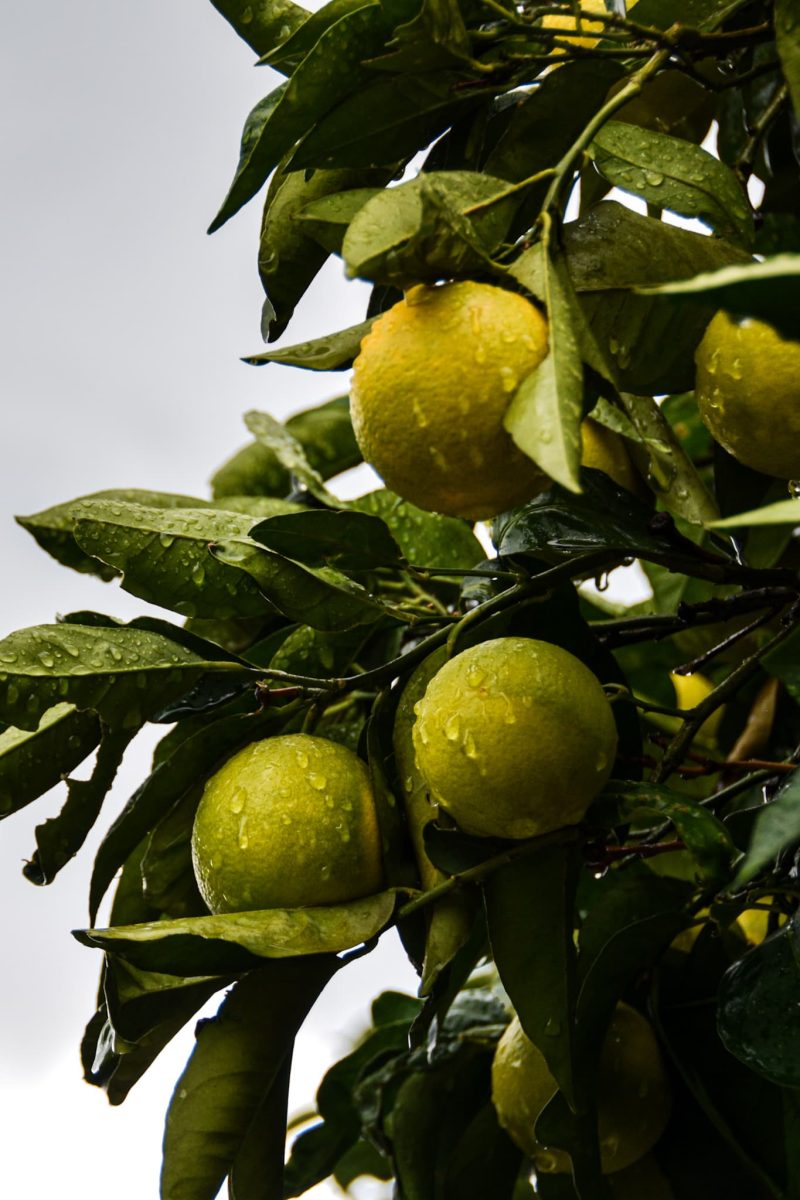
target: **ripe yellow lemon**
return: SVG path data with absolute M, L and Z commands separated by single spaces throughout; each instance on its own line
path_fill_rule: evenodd
M 547 322 L 534 305 L 520 295 L 486 284 L 469 281 L 411 288 L 403 299 L 379 317 L 365 338 L 354 364 L 350 411 L 357 440 L 364 457 L 382 477 L 389 488 L 419 507 L 477 521 L 522 503 L 549 485 L 549 478 L 519 450 L 503 426 L 503 417 L 520 382 L 540 365 L 548 351 Z
M 588 417 L 582 424 L 582 465 L 605 472 L 614 482 L 632 492 L 638 494 L 642 492 L 643 487 L 629 454 L 623 437 Z
M 750 319 L 738 321 L 721 311 L 712 319 L 696 352 L 697 375 L 695 393 L 701 417 L 714 438 L 740 462 L 766 474 L 788 479 L 800 477 L 800 342 L 784 340 L 769 324 Z
M 436 802 L 442 805 L 465 832 L 480 836 L 527 838 L 579 821 L 611 773 L 618 739 L 610 705 L 596 677 L 575 656 L 555 645 L 528 638 L 506 637 L 483 642 L 450 659 L 434 676 L 417 705 L 413 736 L 418 765 Z
M 649 1022 L 631 1007 L 621 1002 L 616 1008 L 603 1045 L 599 1069 L 598 1124 L 602 1171 L 607 1174 L 625 1169 L 645 1155 L 656 1144 L 666 1125 L 670 1110 L 669 1088 L 657 1041 Z M 534 1134 L 536 1120 L 557 1089 L 542 1054 L 527 1037 L 515 1016 L 498 1043 L 492 1067 L 492 1098 L 499 1120 L 514 1142 L 533 1160 L 538 1173 L 569 1172 L 571 1163 L 565 1151 L 540 1145 Z
M 671 672 L 670 677 L 675 695 L 677 707 L 683 710 L 689 710 L 700 704 L 714 689 L 714 683 L 700 672 L 695 672 L 690 675 L 681 675 Z M 707 745 L 715 746 L 720 725 L 725 713 L 725 706 L 721 705 L 708 717 L 696 734 L 696 740 Z
M 605 0 L 580 0 L 580 13 L 572 14 L 563 12 L 546 15 L 542 18 L 541 27 L 556 32 L 562 31 L 566 34 L 577 32 L 580 36 L 564 38 L 572 46 L 590 48 L 595 45 L 604 29 L 604 22 L 590 20 L 585 14 L 607 13 Z M 557 54 L 568 53 L 564 47 L 554 47 L 552 53 Z
M 351 750 L 323 738 L 302 734 L 292 734 L 256 741 L 233 756 L 207 783 L 196 814 L 192 837 L 193 866 L 201 895 L 213 913 L 344 903 L 378 891 L 382 884 L 381 847 L 373 794 L 366 766 Z

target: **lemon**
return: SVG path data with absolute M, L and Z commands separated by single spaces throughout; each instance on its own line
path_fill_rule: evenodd
M 212 913 L 343 903 L 378 891 L 382 884 L 381 847 L 373 794 L 366 766 L 351 750 L 323 738 L 302 734 L 292 734 L 256 741 L 233 756 L 207 783 L 197 811 L 192 834 L 192 857 L 199 890 Z
M 755 470 L 784 479 L 792 479 L 800 475 L 800 342 L 785 340 L 768 324 L 752 319 L 737 321 L 721 310 L 712 319 L 696 352 L 697 375 L 695 393 L 701 417 L 714 438 L 736 459 Z
M 604 31 L 604 22 L 590 20 L 584 14 L 607 13 L 605 0 L 580 0 L 580 13 L 572 14 L 563 12 L 546 15 L 542 18 L 541 28 L 568 33 L 577 32 L 582 36 L 564 38 L 572 46 L 591 48 L 599 41 L 599 35 Z M 552 54 L 563 54 L 568 53 L 564 47 L 553 47 Z
M 548 486 L 549 478 L 519 450 L 503 427 L 503 418 L 517 386 L 540 365 L 548 351 L 547 322 L 534 305 L 520 295 L 486 284 L 469 281 L 411 288 L 400 301 L 376 320 L 355 361 L 351 398 L 351 415 L 359 448 L 390 489 L 421 508 L 477 521 L 522 503 Z
M 739 914 L 737 923 L 746 939 L 757 946 L 764 940 L 768 933 L 770 917 L 770 913 L 764 908 L 754 908 L 746 910 Z M 760 898 L 759 903 L 766 905 L 774 903 L 774 897 L 766 895 Z M 782 927 L 788 919 L 786 914 L 780 913 L 777 920 L 777 928 Z
M 618 1004 L 606 1035 L 599 1065 L 598 1124 L 602 1172 L 608 1174 L 625 1169 L 642 1157 L 655 1145 L 665 1128 L 670 1112 L 669 1088 L 655 1034 L 646 1019 L 625 1003 Z M 569 1172 L 569 1156 L 561 1150 L 540 1145 L 533 1132 L 537 1118 L 557 1089 L 542 1054 L 527 1037 L 515 1016 L 498 1043 L 492 1067 L 492 1098 L 499 1120 L 514 1142 L 532 1159 L 539 1173 Z
M 681 675 L 671 672 L 670 676 L 676 699 L 676 706 L 683 710 L 689 710 L 700 704 L 714 689 L 714 683 L 700 672 L 695 672 L 690 675 Z M 725 712 L 725 705 L 720 705 L 703 723 L 695 736 L 697 741 L 712 746 L 716 745 L 719 728 Z
M 625 438 L 588 417 L 582 424 L 582 465 L 604 472 L 620 486 L 638 495 L 642 490 L 642 484 L 625 445 Z
M 413 736 L 418 765 L 433 795 L 466 833 L 524 839 L 577 822 L 610 775 L 616 753 L 617 735 L 611 708 L 597 679 L 576 657 L 560 647 L 534 639 L 506 637 L 483 642 L 450 659 L 434 676 L 417 705 Z

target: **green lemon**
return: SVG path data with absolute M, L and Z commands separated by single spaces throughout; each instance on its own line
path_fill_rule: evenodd
M 367 767 L 351 750 L 323 738 L 302 734 L 289 734 L 252 743 L 232 757 L 207 783 L 196 814 L 192 836 L 193 863 L 199 890 L 212 913 L 344 903 L 378 891 L 382 884 L 381 846 L 374 800 Z
M 598 1127 L 602 1171 L 607 1174 L 625 1169 L 648 1153 L 664 1131 L 670 1112 L 669 1089 L 659 1048 L 650 1024 L 632 1007 L 620 1002 L 616 1008 L 603 1045 L 599 1068 Z M 492 1098 L 499 1120 L 514 1142 L 533 1160 L 538 1173 L 561 1173 L 570 1170 L 569 1156 L 562 1150 L 542 1146 L 533 1134 L 537 1117 L 558 1089 L 542 1055 L 525 1034 L 516 1016 L 499 1041 L 492 1066 Z
M 753 319 L 737 321 L 721 310 L 712 319 L 696 352 L 697 375 L 695 393 L 701 417 L 715 439 L 736 459 L 758 471 L 785 479 L 800 477 L 800 343 L 783 339 L 769 324 Z
M 417 706 L 413 737 L 418 766 L 433 796 L 465 832 L 480 836 L 527 838 L 579 821 L 610 775 L 616 753 L 617 733 L 610 706 L 597 678 L 576 657 L 560 647 L 534 639 L 507 637 L 486 641 L 451 658 L 434 676 Z

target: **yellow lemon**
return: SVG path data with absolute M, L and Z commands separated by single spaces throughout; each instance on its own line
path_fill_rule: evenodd
M 683 710 L 690 710 L 702 702 L 714 689 L 715 684 L 700 672 L 695 672 L 690 675 L 681 675 L 669 673 L 676 699 L 676 706 Z M 715 745 L 720 724 L 724 716 L 725 706 L 721 704 L 706 720 L 701 726 L 695 739 L 708 745 Z
M 382 884 L 381 846 L 374 800 L 367 768 L 351 750 L 325 739 L 300 733 L 266 739 L 253 743 L 234 755 L 207 783 L 197 811 L 192 834 L 192 857 L 199 890 L 212 913 L 343 903 L 378 891 Z
M 746 910 L 739 914 L 737 923 L 746 939 L 756 945 L 760 944 L 768 934 L 770 914 L 765 908 L 755 908 Z M 762 896 L 759 902 L 766 905 L 774 903 L 774 896 Z M 779 914 L 777 924 L 778 929 L 787 922 L 787 915 Z
M 420 507 L 477 521 L 522 503 L 549 485 L 549 478 L 518 449 L 502 425 L 506 410 L 519 384 L 540 365 L 548 351 L 547 322 L 536 307 L 522 296 L 488 284 L 467 281 L 411 288 L 403 299 L 379 317 L 365 338 L 354 364 L 351 404 L 353 425 L 361 452 L 393 491 Z
M 413 740 L 419 767 L 435 800 L 444 807 L 466 833 L 525 839 L 579 821 L 611 773 L 618 737 L 610 705 L 596 677 L 574 656 L 558 646 L 528 638 L 506 637 L 483 642 L 450 659 L 434 676 L 416 707 Z
M 696 352 L 697 375 L 695 393 L 701 417 L 715 439 L 740 462 L 766 474 L 788 479 L 800 476 L 800 342 L 784 340 L 769 324 L 750 319 L 738 321 L 721 311 L 712 319 Z
M 604 22 L 590 20 L 585 14 L 606 13 L 607 9 L 604 0 L 580 0 L 580 13 L 573 14 L 562 12 L 543 16 L 541 24 L 541 28 L 570 34 L 576 32 L 582 36 L 563 38 L 572 46 L 591 48 L 599 41 L 599 35 L 604 31 Z M 554 47 L 552 53 L 563 54 L 568 53 L 564 47 Z
M 587 467 L 603 471 L 620 486 L 639 495 L 644 487 L 634 467 L 622 436 L 588 417 L 582 424 L 582 464 Z
M 647 1020 L 631 1007 L 621 1002 L 616 1008 L 603 1045 L 599 1069 L 598 1124 L 602 1171 L 606 1174 L 626 1169 L 650 1151 L 664 1131 L 670 1112 L 669 1087 L 655 1034 Z M 536 1120 L 557 1089 L 542 1054 L 529 1040 L 515 1016 L 498 1043 L 492 1067 L 492 1098 L 499 1120 L 514 1142 L 532 1159 L 539 1173 L 562 1173 L 570 1170 L 569 1156 L 562 1150 L 542 1146 L 534 1134 Z

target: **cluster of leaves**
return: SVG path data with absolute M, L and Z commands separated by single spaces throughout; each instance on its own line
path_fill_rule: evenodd
M 212 1200 L 225 1180 L 236 1200 L 280 1200 L 333 1174 L 344 1187 L 361 1173 L 394 1178 L 405 1200 L 533 1196 L 529 1166 L 498 1126 L 488 1097 L 491 1053 L 512 1005 L 559 1085 L 537 1128 L 541 1139 L 571 1153 L 574 1177 L 542 1177 L 536 1194 L 562 1200 L 607 1200 L 596 1140 L 597 1053 L 614 1004 L 623 997 L 651 1015 L 668 1059 L 675 1108 L 656 1156 L 677 1200 L 714 1194 L 787 1200 L 800 1189 L 797 862 L 800 839 L 800 596 L 793 501 L 777 482 L 741 466 L 710 440 L 692 403 L 693 352 L 714 309 L 770 320 L 785 337 L 800 338 L 800 218 L 796 151 L 800 85 L 797 0 L 639 0 L 632 15 L 611 4 L 594 42 L 543 17 L 576 15 L 576 4 L 511 5 L 497 0 L 333 0 L 313 15 L 290 0 L 215 0 L 215 6 L 283 81 L 247 118 L 236 175 L 214 229 L 268 183 L 259 255 L 267 339 L 279 336 L 328 254 L 375 287 L 362 324 L 250 358 L 326 371 L 349 366 L 370 323 L 413 281 L 476 278 L 528 293 L 547 310 L 551 352 L 512 398 L 506 423 L 516 442 L 555 480 L 550 491 L 494 521 L 491 559 L 466 523 L 423 512 L 383 489 L 343 504 L 326 482 L 360 461 L 344 396 L 281 425 L 263 412 L 247 416 L 252 441 L 214 475 L 211 499 L 137 491 L 100 492 L 20 520 L 60 564 L 111 581 L 176 616 L 122 622 L 87 611 L 0 641 L 0 816 L 19 810 L 65 778 L 68 796 L 59 815 L 39 825 L 27 877 L 48 884 L 84 845 L 130 740 L 147 721 L 168 726 L 145 780 L 102 838 L 91 881 L 90 921 L 114 883 L 107 925 L 77 935 L 106 954 L 99 1000 L 82 1044 L 86 1076 L 119 1104 L 168 1042 L 216 992 L 230 988 L 215 1019 L 203 1023 L 166 1118 L 163 1200 Z M 427 655 L 507 633 L 554 641 L 587 662 L 613 696 L 621 747 L 612 780 L 579 827 L 522 844 L 471 838 L 437 823 L 423 830 L 426 855 L 440 882 L 423 890 L 391 739 L 402 680 Z M 370 765 L 383 837 L 385 891 L 349 905 L 210 916 L 195 885 L 188 843 L 204 781 L 248 742 L 301 728 L 356 748 Z M 299 1136 L 284 1169 L 287 1088 L 294 1036 L 328 980 L 393 925 L 424 980 L 422 1000 L 388 994 L 375 1001 L 371 1033 L 324 1078 L 318 1097 L 319 1122 Z M 638 497 L 580 465 L 580 424 L 587 412 L 624 438 L 642 478 Z M 653 600 L 622 611 L 582 585 L 636 559 L 648 574 Z M 714 689 L 689 711 L 675 708 L 670 671 L 705 670 Z M 771 936 L 754 947 L 735 922 L 756 905 L 766 911 Z M 607 197 L 613 187 L 646 203 L 646 216 Z M 675 227 L 670 214 L 702 221 L 706 233 Z M 764 196 L 754 209 L 745 186 L 755 176 Z M 96 752 L 88 780 L 67 776 Z M 701 146 L 715 122 L 718 154 Z

